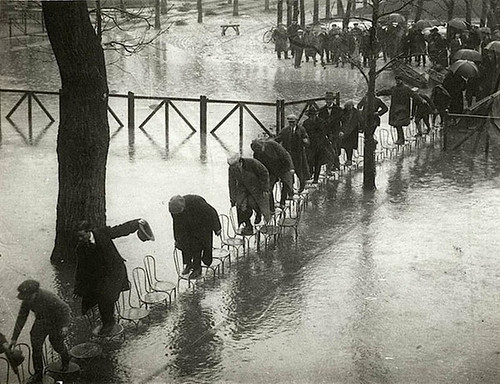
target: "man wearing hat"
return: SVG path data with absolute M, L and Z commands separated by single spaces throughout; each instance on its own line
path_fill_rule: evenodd
M 143 219 L 135 219 L 120 225 L 109 227 L 94 228 L 86 221 L 81 222 L 78 228 L 77 236 L 79 242 L 76 249 L 77 259 L 74 293 L 74 297 L 82 297 L 81 310 L 83 315 L 97 304 L 99 310 L 102 324 L 99 334 L 106 335 L 111 333 L 116 323 L 114 315 L 114 306 L 119 297 L 121 291 L 125 291 L 130 289 L 125 263 L 112 240 L 116 238 L 126 236 L 137 231 L 139 237 L 142 241 L 155 239 L 147 222 Z
M 313 183 L 317 183 L 321 169 L 321 166 L 327 162 L 328 158 L 327 144 L 329 140 L 325 131 L 325 126 L 321 122 L 318 117 L 316 108 L 310 106 L 306 112 L 308 118 L 304 121 L 303 126 L 309 136 L 310 144 L 307 149 L 307 158 L 311 173 L 313 174 Z
M 42 381 L 43 371 L 42 349 L 45 338 L 49 335 L 49 339 L 55 351 L 61 355 L 61 370 L 64 371 L 69 367 L 70 356 L 64 342 L 64 339 L 68 333 L 68 328 L 70 321 L 70 309 L 67 304 L 54 294 L 48 291 L 41 289 L 38 281 L 32 280 L 26 280 L 18 286 L 18 297 L 22 302 L 15 325 L 11 341 L 11 347 L 15 345 L 20 334 L 27 320 L 30 310 L 35 314 L 35 320 L 31 329 L 31 344 L 33 356 L 33 361 L 34 375 L 30 378 L 29 383 L 38 383 Z
M 269 190 L 273 192 L 275 184 L 279 179 L 283 185 L 280 198 L 280 206 L 284 207 L 286 198 L 293 195 L 293 184 L 294 166 L 291 156 L 283 146 L 274 140 L 254 139 L 251 144 L 251 148 L 254 153 L 253 157 L 261 162 L 267 169 L 269 173 L 270 186 Z M 270 211 L 274 213 L 274 207 L 275 205 L 273 193 L 269 193 L 269 203 Z
M 405 141 L 403 126 L 409 126 L 411 114 L 410 107 L 410 99 L 412 99 L 418 103 L 422 103 L 424 102 L 419 95 L 410 88 L 404 84 L 401 76 L 397 75 L 395 76 L 396 85 L 388 89 L 377 92 L 377 96 L 391 96 L 391 103 L 389 111 L 389 124 L 395 128 L 397 132 L 397 138 L 396 145 L 403 145 Z
M 276 137 L 275 140 L 283 146 L 289 153 L 292 159 L 295 171 L 300 183 L 298 192 L 301 193 L 305 186 L 306 180 L 308 180 L 310 176 L 310 170 L 307 162 L 306 149 L 310 143 L 308 135 L 302 125 L 298 124 L 296 114 L 291 114 L 287 116 L 288 125 L 283 129 L 279 133 Z
M 261 220 L 262 214 L 266 222 L 270 219 L 269 198 L 270 189 L 269 182 L 269 173 L 265 166 L 259 161 L 252 158 L 242 158 L 237 152 L 228 158 L 229 170 L 229 189 L 231 206 L 236 206 L 238 218 L 238 225 L 245 224 L 242 233 L 246 235 L 253 234 L 253 227 L 250 218 L 255 210 L 255 223 L 258 224 Z
M 325 105 L 318 110 L 318 116 L 324 126 L 324 129 L 329 139 L 330 153 L 330 158 L 328 164 L 328 169 L 339 169 L 340 141 L 343 135 L 341 124 L 343 113 L 343 109 L 334 103 L 334 94 L 331 92 L 326 92 L 325 97 Z
M 173 226 L 175 246 L 182 251 L 184 267 L 182 274 L 187 274 L 191 272 L 188 279 L 195 279 L 201 276 L 202 271 L 201 262 L 208 266 L 212 263 L 213 233 L 220 236 L 221 230 L 221 225 L 217 211 L 200 196 L 191 194 L 182 196 L 178 195 L 173 196 L 169 202 L 169 208 L 173 221 Z
M 307 45 L 306 40 L 303 29 L 299 29 L 297 30 L 297 34 L 295 37 L 291 37 L 290 39 L 290 43 L 294 48 L 293 47 L 294 53 L 294 68 L 300 68 L 303 54 L 304 53 L 304 49 Z

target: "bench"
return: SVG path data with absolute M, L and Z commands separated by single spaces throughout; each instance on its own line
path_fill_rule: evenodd
M 226 32 L 228 28 L 233 28 L 235 31 L 237 36 L 238 35 L 240 34 L 239 29 L 239 24 L 224 24 L 226 25 L 221 25 L 222 30 L 221 35 L 224 36 L 226 35 Z

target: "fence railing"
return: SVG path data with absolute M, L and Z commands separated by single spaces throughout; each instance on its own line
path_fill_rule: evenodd
M 156 116 L 163 112 L 163 123 L 165 139 L 165 145 L 168 149 L 172 117 L 173 113 L 194 133 L 200 132 L 200 146 L 206 146 L 207 132 L 215 136 L 219 128 L 226 124 L 231 116 L 238 113 L 238 129 L 241 152 L 245 127 L 245 116 L 249 116 L 252 122 L 257 125 L 262 132 L 270 136 L 284 128 L 286 121 L 286 110 L 292 108 L 300 110 L 299 119 L 303 116 L 307 108 L 311 106 L 317 107 L 317 102 L 324 99 L 320 97 L 300 100 L 287 100 L 279 99 L 273 102 L 246 100 L 211 99 L 203 95 L 198 98 L 188 98 L 164 96 L 136 95 L 133 91 L 126 94 L 109 94 L 109 102 L 113 99 L 122 99 L 127 100 L 126 124 L 119 114 L 108 102 L 108 111 L 112 120 L 118 124 L 118 130 L 110 137 L 112 138 L 126 125 L 128 129 L 128 141 L 130 146 L 135 144 L 135 130 L 139 129 L 145 132 L 146 127 L 152 120 Z M 0 117 L 4 117 L 12 125 L 19 128 L 14 121 L 14 115 L 21 105 L 27 103 L 27 121 L 29 136 L 25 141 L 31 145 L 36 145 L 40 138 L 33 140 L 33 108 L 38 105 L 52 125 L 56 120 L 53 116 L 58 116 L 58 112 L 51 113 L 46 105 L 37 95 L 45 95 L 61 97 L 61 91 L 42 91 L 15 89 L 0 89 Z M 216 116 L 216 123 L 208 128 L 208 118 L 210 110 L 210 105 L 229 105 L 233 106 L 228 112 L 220 116 Z M 158 103 L 151 106 L 152 110 L 141 122 L 137 123 L 137 103 L 141 100 L 148 100 Z M 5 116 L 2 114 L 3 94 L 10 94 L 19 95 L 19 99 L 8 110 Z M 266 124 L 256 111 L 256 107 L 269 108 L 275 117 L 275 124 Z M 198 121 L 192 117 L 193 107 L 188 113 L 179 103 L 193 104 L 199 117 Z M 336 102 L 340 105 L 340 93 L 336 94 Z M 273 134 L 272 125 L 276 126 Z M 220 111 L 220 107 L 213 110 Z M 271 113 L 266 113 L 267 118 Z M 60 105 L 60 101 L 56 104 Z

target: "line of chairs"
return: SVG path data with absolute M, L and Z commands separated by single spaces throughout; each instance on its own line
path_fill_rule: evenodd
M 195 286 L 198 281 L 203 281 L 208 273 L 215 279 L 218 275 L 223 274 L 226 262 L 231 265 L 231 255 L 238 257 L 249 253 L 250 243 L 253 239 L 258 252 L 263 241 L 265 253 L 272 240 L 275 245 L 287 229 L 293 230 L 295 239 L 298 240 L 300 220 L 308 202 L 309 193 L 320 188 L 330 180 L 338 177 L 345 172 L 357 168 L 363 164 L 364 147 L 363 134 L 360 134 L 358 148 L 354 153 L 352 167 L 346 164 L 347 159 L 343 149 L 340 158 L 341 169 L 332 174 L 326 175 L 326 169 L 322 170 L 318 184 L 308 181 L 304 190 L 299 194 L 296 187 L 293 197 L 286 201 L 285 207 L 276 207 L 274 213 L 269 221 L 255 226 L 255 231 L 251 234 L 245 233 L 239 228 L 236 217 L 235 208 L 230 209 L 229 214 L 219 214 L 222 228 L 218 246 L 213 249 L 213 263 L 209 266 L 203 266 L 204 272 L 201 277 L 194 281 L 182 273 L 182 252 L 174 247 L 173 258 L 177 276 L 177 282 L 159 278 L 156 258 L 151 255 L 146 255 L 143 260 L 143 265 L 135 267 L 132 271 L 131 290 L 122 292 L 116 304 L 116 311 L 119 321 L 116 328 L 110 335 L 100 336 L 98 332 L 100 328 L 97 308 L 93 308 L 86 316 L 91 332 L 90 341 L 78 345 L 70 349 L 70 355 L 80 363 L 88 363 L 102 354 L 102 342 L 121 342 L 125 341 L 124 328 L 120 322 L 125 321 L 132 323 L 137 331 L 141 321 L 150 319 L 151 306 L 162 304 L 168 307 L 177 296 L 181 281 L 187 282 L 188 287 Z M 386 128 L 378 128 L 375 137 L 378 143 L 376 150 L 376 160 L 378 161 L 417 147 L 426 140 L 426 136 L 415 137 L 416 129 L 413 125 L 405 128 L 407 139 L 404 145 L 398 146 L 394 144 L 394 132 Z M 21 349 L 27 358 L 18 371 L 23 383 L 30 373 L 32 355 L 29 345 L 21 343 L 15 347 Z M 44 362 L 47 367 L 58 358 L 47 342 L 44 346 Z M 6 365 L 6 384 L 13 376 L 6 359 L 0 356 L 0 366 Z M 282 190 L 278 182 L 273 191 L 275 201 L 279 201 Z M 428 136 L 432 142 L 438 137 L 439 131 L 433 130 Z

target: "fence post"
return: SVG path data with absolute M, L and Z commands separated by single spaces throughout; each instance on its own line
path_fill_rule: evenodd
M 240 154 L 242 154 L 243 150 L 243 145 L 244 119 L 244 108 L 243 103 L 239 103 L 239 150 Z
M 30 92 L 28 92 L 28 127 L 29 139 L 30 145 L 32 144 L 33 134 L 33 129 L 32 122 L 33 124 L 32 113 L 32 93 Z
M 336 95 L 336 103 L 339 107 L 340 105 L 340 92 L 337 92 Z
M 281 102 L 278 98 L 278 100 L 276 100 L 276 134 L 279 133 L 281 124 Z
M 128 132 L 129 146 L 134 144 L 135 142 L 135 97 L 134 93 L 129 91 L 128 94 Z
M 207 97 L 202 95 L 200 97 L 200 157 L 202 161 L 206 161 L 206 156 L 207 134 Z
M 165 129 L 165 147 L 168 154 L 169 146 L 169 104 L 170 102 L 167 98 L 164 103 L 164 109 Z
M 282 99 L 281 102 L 281 108 L 280 128 L 279 130 L 283 129 L 285 125 L 285 100 Z M 279 133 L 279 132 L 280 131 L 276 132 Z

